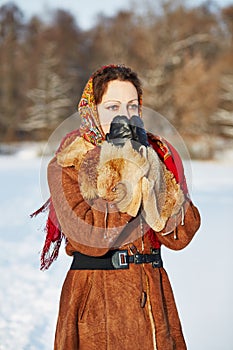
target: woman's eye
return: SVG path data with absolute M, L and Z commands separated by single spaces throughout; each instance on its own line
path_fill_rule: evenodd
M 138 110 L 138 105 L 136 104 L 130 104 L 128 108 L 131 110 L 135 111 Z
M 117 111 L 119 107 L 118 105 L 111 105 L 106 108 L 110 111 Z

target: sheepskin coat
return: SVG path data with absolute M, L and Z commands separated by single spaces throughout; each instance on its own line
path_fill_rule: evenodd
M 69 270 L 62 289 L 56 332 L 54 350 L 140 350 L 144 349 L 169 350 L 185 350 L 186 346 L 171 286 L 165 268 L 153 268 L 151 263 L 137 265 L 132 263 L 127 270 Z M 66 147 L 51 160 L 48 169 L 48 180 L 53 204 L 63 232 L 67 240 L 66 251 L 71 256 L 76 251 L 86 255 L 99 257 L 104 255 L 110 250 L 117 247 L 121 250 L 127 250 L 130 256 L 136 250 L 141 253 L 150 254 L 152 245 L 148 232 L 150 228 L 147 222 L 147 216 L 134 215 L 127 209 L 120 211 L 116 204 L 107 198 L 98 197 L 98 181 L 96 173 L 101 157 L 101 148 L 83 142 L 79 137 L 71 142 L 80 143 L 78 147 Z M 163 235 L 165 229 L 154 233 L 159 244 L 174 250 L 180 250 L 187 246 L 200 226 L 200 218 L 198 210 L 186 195 L 182 204 L 184 218 L 180 210 L 168 220 L 173 230 Z M 102 180 L 108 182 L 109 178 L 101 172 Z M 88 167 L 85 168 L 85 162 L 89 158 Z M 85 191 L 89 192 L 85 199 Z

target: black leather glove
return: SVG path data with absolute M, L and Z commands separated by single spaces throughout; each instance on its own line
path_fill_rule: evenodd
M 143 120 L 138 116 L 135 115 L 134 117 L 133 115 L 129 121 L 131 127 L 132 135 L 132 143 L 133 147 L 137 150 L 139 150 L 140 146 L 143 145 L 147 147 L 149 144 L 146 131 L 145 132 Z
M 106 134 L 106 139 L 108 142 L 113 144 L 117 146 L 123 146 L 128 139 L 132 139 L 132 132 L 129 119 L 125 116 L 117 115 L 112 121 L 110 127 L 110 132 Z

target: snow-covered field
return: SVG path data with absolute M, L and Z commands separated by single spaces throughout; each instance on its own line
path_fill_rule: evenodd
M 42 232 L 45 220 L 45 215 L 30 220 L 29 214 L 40 206 L 44 199 L 41 195 L 39 179 L 41 163 L 39 158 L 28 158 L 17 156 L 0 156 L 0 184 L 1 188 L 0 217 L 0 319 L 0 350 L 49 350 L 53 348 L 53 341 L 61 287 L 71 259 L 65 256 L 63 246 L 59 258 L 48 271 L 42 273 L 39 269 L 39 253 L 42 247 L 44 237 Z M 169 251 L 164 248 L 163 253 L 164 264 L 169 275 L 173 287 L 189 350 L 233 350 L 233 334 L 232 330 L 233 310 L 232 296 L 233 292 L 233 252 L 233 228 L 231 220 L 233 216 L 233 162 L 192 162 L 193 178 L 192 198 L 199 208 L 202 216 L 202 226 L 192 243 L 185 249 L 179 252 Z

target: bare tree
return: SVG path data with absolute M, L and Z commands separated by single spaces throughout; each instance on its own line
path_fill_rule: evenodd
M 32 100 L 33 104 L 28 111 L 28 118 L 21 126 L 22 129 L 28 131 L 39 129 L 47 129 L 51 130 L 64 118 L 64 114 L 67 108 L 70 107 L 71 102 L 68 97 L 68 93 L 71 87 L 69 82 L 64 82 L 56 72 L 56 68 L 59 60 L 54 56 L 55 44 L 50 44 L 47 48 L 39 68 L 38 87 L 33 89 L 28 92 L 28 97 Z
M 219 136 L 222 136 L 233 139 L 233 74 L 228 74 L 223 76 L 222 75 L 221 84 L 221 91 L 219 96 L 220 98 L 220 105 L 216 112 L 213 114 L 212 118 L 212 122 L 214 123 L 216 131 Z
M 13 136 L 15 130 L 14 126 L 17 124 L 18 114 L 18 108 L 17 103 L 21 95 L 19 87 L 20 83 L 20 74 L 19 70 L 20 56 L 19 37 L 19 33 L 22 27 L 22 14 L 18 7 L 12 4 L 6 4 L 0 8 L 0 113 L 1 117 L 0 122 L 0 136 L 6 140 L 11 139 Z

